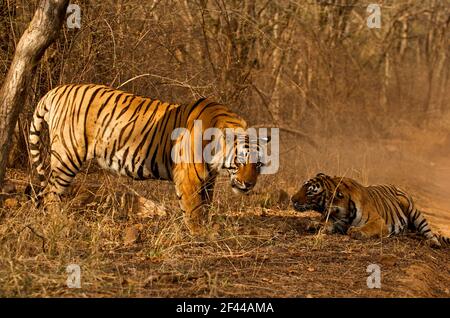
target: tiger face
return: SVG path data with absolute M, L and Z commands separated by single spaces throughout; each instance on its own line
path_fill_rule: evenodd
M 296 210 L 302 212 L 309 210 L 320 212 L 325 217 L 330 218 L 343 233 L 347 228 L 355 218 L 357 210 L 354 200 L 352 197 L 351 185 L 347 183 L 347 179 L 337 177 L 333 178 L 321 173 L 315 177 L 305 182 L 301 188 L 292 198 L 293 205 Z
M 261 168 L 264 166 L 263 159 L 263 153 L 261 145 L 257 144 L 255 149 L 249 150 L 252 148 L 247 145 L 241 149 L 237 148 L 236 153 L 233 160 L 227 165 L 225 167 L 229 174 L 231 187 L 235 193 L 246 193 L 253 189 L 261 172 Z M 269 138 L 265 140 L 269 143 Z
M 293 203 L 295 210 L 302 212 L 309 210 L 316 211 L 322 213 L 326 210 L 326 205 L 328 197 L 326 189 L 324 185 L 323 179 L 327 177 L 327 176 L 323 174 L 319 174 L 315 177 L 305 182 L 297 193 L 293 195 L 291 199 Z
M 235 168 L 227 169 L 230 175 L 230 181 L 232 189 L 237 193 L 241 192 L 244 193 L 249 192 L 255 185 L 258 177 L 260 173 L 260 169 L 264 165 L 260 162 L 256 163 L 248 163 L 244 164 L 240 163 L 237 163 Z

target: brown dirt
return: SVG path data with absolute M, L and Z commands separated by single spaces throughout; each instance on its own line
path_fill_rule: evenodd
M 225 179 L 219 179 L 212 211 L 213 218 L 221 227 L 210 230 L 203 238 L 192 238 L 186 231 L 170 183 L 154 181 L 141 183 L 113 177 L 103 172 L 79 175 L 77 185 L 68 197 L 63 215 L 47 215 L 33 208 L 30 203 L 20 200 L 20 207 L 0 209 L 0 296 L 113 297 L 319 297 L 450 297 L 450 249 L 433 249 L 425 245 L 421 239 L 412 234 L 380 240 L 357 241 L 343 235 L 322 235 L 306 232 L 305 227 L 308 220 L 318 216 L 312 212 L 300 214 L 285 206 L 285 202 L 276 202 L 282 188 L 292 195 L 301 181 L 320 171 L 340 175 L 345 174 L 367 183 L 392 183 L 401 185 L 413 194 L 419 207 L 423 208 L 433 228 L 450 236 L 450 161 L 444 148 L 446 136 L 408 131 L 409 139 L 394 139 L 363 141 L 353 138 L 323 141 L 321 150 L 307 149 L 282 150 L 283 168 L 278 175 L 262 177 L 254 193 L 247 196 L 233 196 Z M 110 203 L 116 189 L 133 188 L 144 196 L 165 204 L 168 212 L 166 216 L 139 216 L 124 210 L 120 202 Z M 66 288 L 66 266 L 73 263 L 81 265 L 81 289 Z M 369 275 L 366 271 L 368 264 L 379 264 L 382 276 L 381 289 L 368 289 L 366 282 Z M 8 176 L 20 192 L 27 180 L 26 173 L 10 170 Z M 84 200 L 95 193 L 94 200 Z

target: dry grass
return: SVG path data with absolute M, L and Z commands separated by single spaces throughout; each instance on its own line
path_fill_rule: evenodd
M 320 150 L 309 149 L 282 151 L 282 160 L 290 160 L 290 165 L 282 164 L 283 169 L 276 176 L 262 176 L 253 194 L 245 196 L 234 196 L 230 190 L 226 179 L 220 179 L 216 187 L 216 198 L 211 208 L 212 219 L 221 226 L 210 229 L 203 238 L 191 237 L 185 227 L 170 183 L 157 181 L 134 182 L 124 178 L 116 178 L 102 171 L 80 174 L 72 191 L 64 201 L 63 214 L 52 215 L 36 209 L 27 201 L 19 196 L 20 206 L 8 209 L 4 207 L 0 210 L 0 296 L 7 297 L 277 297 L 399 297 L 407 296 L 430 297 L 449 297 L 450 267 L 450 253 L 446 250 L 433 250 L 413 235 L 364 242 L 356 241 L 342 235 L 321 235 L 307 232 L 305 228 L 309 219 L 317 217 L 314 212 L 298 214 L 289 207 L 280 189 L 284 189 L 292 195 L 301 180 L 319 171 L 349 175 L 365 182 L 376 182 L 383 178 L 385 182 L 400 183 L 417 195 L 419 206 L 439 205 L 441 210 L 430 211 L 432 225 L 445 231 L 449 226 L 450 205 L 434 199 L 445 196 L 436 179 L 429 179 L 437 170 L 428 164 L 426 154 L 435 149 L 412 149 L 411 144 L 393 139 L 367 142 L 340 139 L 322 143 L 328 145 Z M 141 195 L 165 204 L 167 215 L 138 215 L 122 204 L 117 192 L 125 192 L 132 188 Z M 382 289 L 370 289 L 366 287 L 367 266 L 373 263 L 380 264 L 382 271 Z M 70 264 L 80 264 L 82 289 L 66 288 L 66 266 Z M 28 178 L 24 171 L 10 170 L 8 175 L 10 182 L 14 180 L 20 193 Z M 436 188 L 434 193 L 425 192 L 424 174 Z M 415 174 L 405 173 L 415 166 Z M 354 148 L 348 148 L 345 143 L 351 143 Z M 441 141 L 435 137 L 437 147 Z

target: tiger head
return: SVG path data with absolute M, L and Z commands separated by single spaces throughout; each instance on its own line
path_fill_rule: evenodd
M 354 181 L 347 178 L 333 177 L 320 173 L 313 178 L 305 182 L 297 193 L 291 198 L 295 210 L 302 212 L 309 210 L 320 212 L 322 215 L 327 216 L 333 220 L 343 224 L 350 224 L 355 217 L 357 211 L 356 204 L 359 200 L 358 188 Z
M 232 189 L 236 193 L 246 193 L 253 189 L 261 172 L 261 170 L 264 166 L 264 147 L 261 142 L 270 143 L 270 137 L 260 138 L 255 142 L 250 143 L 248 136 L 237 137 L 242 141 L 236 144 L 232 151 L 228 155 L 222 168 L 228 172 Z

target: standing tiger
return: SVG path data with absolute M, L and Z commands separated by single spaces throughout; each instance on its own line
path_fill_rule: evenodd
M 393 185 L 386 185 L 364 186 L 352 179 L 341 177 L 331 177 L 320 172 L 313 178 L 305 182 L 301 188 L 292 198 L 294 208 L 299 211 L 313 210 L 321 213 L 327 221 L 324 230 L 329 233 L 346 233 L 353 238 L 362 239 L 398 234 L 408 229 L 414 230 L 426 238 L 428 243 L 432 246 L 450 245 L 450 239 L 432 232 L 427 221 L 421 212 L 416 208 L 410 195 Z
M 254 187 L 263 164 L 258 156 L 257 160 L 250 160 L 249 139 L 245 132 L 247 125 L 244 120 L 223 105 L 203 98 L 186 106 L 161 102 L 157 100 L 134 95 L 102 85 L 88 84 L 71 84 L 57 87 L 48 92 L 37 105 L 30 129 L 29 142 L 31 161 L 36 168 L 42 190 L 38 192 L 38 201 L 59 202 L 59 197 L 71 183 L 76 174 L 87 160 L 95 159 L 101 167 L 138 180 L 153 179 L 173 180 L 187 228 L 194 234 L 199 233 L 208 217 L 206 205 L 211 201 L 216 177 L 220 170 L 228 171 L 232 188 L 245 193 Z M 237 139 L 244 140 L 244 154 L 237 154 L 236 140 L 228 152 L 222 151 L 224 160 L 216 160 L 212 163 L 200 162 L 193 160 L 195 150 L 191 146 L 187 155 L 190 160 L 175 162 L 171 158 L 172 148 L 181 142 L 182 136 L 172 140 L 174 129 L 180 128 L 192 131 L 196 120 L 201 121 L 203 130 L 213 127 L 223 130 L 230 128 L 243 130 Z M 40 137 L 44 122 L 48 125 L 50 141 L 50 176 L 46 178 L 40 151 Z M 200 152 L 206 146 L 202 140 Z M 262 150 L 258 143 L 257 150 Z

